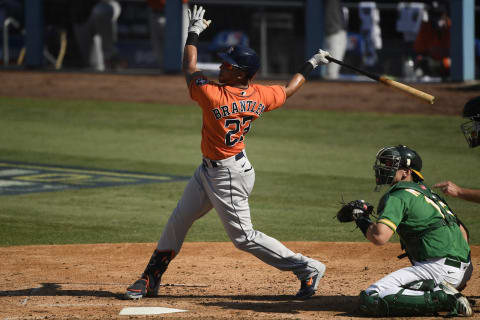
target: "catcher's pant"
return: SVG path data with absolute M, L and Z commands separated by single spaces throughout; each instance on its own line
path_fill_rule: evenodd
M 199 219 L 213 208 L 215 208 L 230 239 L 237 248 L 250 253 L 269 265 L 285 271 L 292 271 L 301 281 L 318 273 L 323 274 L 325 267 L 322 263 L 290 250 L 277 240 L 253 229 L 248 201 L 249 196 L 254 186 L 255 172 L 244 152 L 223 160 L 215 161 L 204 159 L 203 164 L 198 167 L 185 189 L 181 199 L 169 219 L 157 246 L 159 251 L 172 250 L 177 254 L 180 250 L 187 232 L 195 220 Z
M 465 263 L 447 258 L 441 258 L 439 259 L 431 259 L 426 261 L 420 262 L 413 261 L 413 266 L 407 267 L 396 271 L 386 276 L 369 287 L 365 290 L 368 295 L 378 293 L 380 298 L 397 293 L 406 286 L 414 281 L 423 280 L 434 280 L 437 287 L 442 281 L 447 281 L 456 288 L 462 290 L 472 275 L 473 269 L 471 262 Z M 424 295 L 423 291 L 412 290 L 406 289 L 401 295 Z

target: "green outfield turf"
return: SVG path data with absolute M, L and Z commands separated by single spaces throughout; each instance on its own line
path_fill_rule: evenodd
M 480 187 L 479 149 L 469 149 L 459 129 L 462 118 L 455 117 L 293 110 L 281 109 L 264 115 L 255 122 L 247 138 L 247 153 L 256 170 L 256 184 L 250 199 L 253 223 L 255 228 L 284 241 L 364 241 L 363 236 L 352 224 L 340 224 L 333 219 L 342 197 L 346 200 L 361 198 L 376 204 L 382 193 L 373 192 L 375 182 L 372 167 L 377 149 L 386 145 L 405 144 L 418 151 L 424 162 L 423 172 L 428 185 L 446 178 L 466 187 Z M 89 101 L 69 101 L 34 99 L 0 98 L 0 161 L 17 161 L 30 163 L 186 176 L 190 176 L 201 162 L 200 143 L 201 117 L 199 107 Z M 181 194 L 186 181 L 0 196 L 0 245 L 88 243 L 151 242 L 158 240 L 163 227 Z M 228 241 L 216 213 L 212 211 L 194 224 L 186 241 Z M 449 202 L 471 230 L 480 230 L 480 205 L 449 198 Z M 472 232 L 472 243 L 480 244 L 479 232 Z

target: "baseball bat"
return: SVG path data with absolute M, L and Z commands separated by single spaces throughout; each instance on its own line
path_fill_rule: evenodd
M 366 76 L 369 78 L 386 85 L 400 90 L 406 93 L 414 96 L 430 104 L 433 104 L 435 97 L 429 94 L 399 82 L 395 81 L 384 76 L 380 76 L 361 69 L 357 68 L 342 61 L 336 59 L 326 55 L 326 59 L 332 62 L 340 65 L 352 70 L 356 71 L 356 72 Z

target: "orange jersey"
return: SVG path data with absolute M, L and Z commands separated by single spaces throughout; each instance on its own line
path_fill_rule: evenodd
M 251 128 L 252 122 L 262 115 L 262 113 L 273 110 L 283 105 L 286 99 L 286 94 L 283 86 L 278 85 L 268 86 L 254 84 L 250 84 L 248 89 L 242 89 L 216 83 L 207 79 L 203 75 L 195 78 L 190 83 L 189 90 L 191 98 L 197 102 L 202 109 L 202 116 L 203 120 L 201 148 L 203 156 L 212 160 L 221 160 L 236 155 L 245 148 L 245 136 Z

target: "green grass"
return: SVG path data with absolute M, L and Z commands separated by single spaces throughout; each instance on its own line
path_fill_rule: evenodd
M 256 184 L 250 200 L 253 223 L 256 228 L 282 241 L 364 241 L 363 235 L 351 224 L 341 224 L 333 219 L 342 197 L 346 200 L 362 198 L 376 205 L 381 193 L 373 192 L 375 182 L 372 167 L 377 150 L 386 145 L 406 144 L 419 152 L 424 162 L 423 172 L 428 185 L 447 178 L 466 187 L 478 187 L 480 150 L 469 149 L 459 129 L 462 119 L 458 117 L 332 112 L 281 109 L 264 115 L 254 125 L 247 138 L 247 153 L 256 170 Z M 201 161 L 200 144 L 201 116 L 199 107 L 89 101 L 69 101 L 34 99 L 0 98 L 0 159 L 45 164 L 190 176 Z M 186 182 L 74 190 L 0 197 L 0 245 L 87 243 L 156 242 L 163 227 L 181 195 Z M 186 241 L 228 241 L 216 213 L 212 211 L 194 224 Z M 477 204 L 449 198 L 449 203 L 472 231 L 480 228 L 480 218 Z M 480 244 L 480 235 L 471 231 L 473 244 Z

